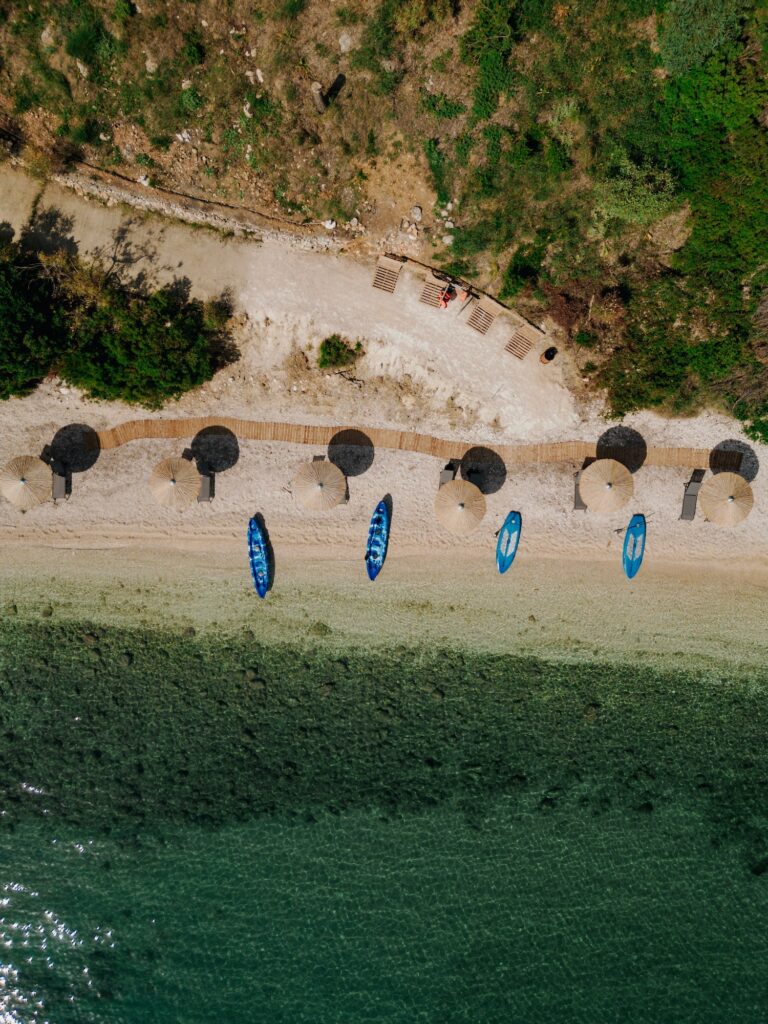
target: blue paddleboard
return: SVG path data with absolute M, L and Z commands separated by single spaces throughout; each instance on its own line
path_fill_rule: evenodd
M 265 598 L 270 585 L 269 563 L 268 552 L 264 534 L 256 518 L 251 518 L 248 527 L 248 541 L 249 563 L 255 588 L 260 598 Z
M 381 500 L 377 505 L 373 513 L 370 523 L 365 555 L 366 568 L 370 581 L 375 580 L 383 566 L 387 553 L 390 528 L 390 519 L 388 507 L 385 502 Z
M 622 560 L 625 573 L 628 579 L 633 579 L 639 570 L 643 559 L 646 537 L 646 521 L 644 515 L 636 514 L 632 518 L 626 530 L 624 543 Z
M 520 538 L 522 522 L 521 514 L 516 511 L 511 511 L 506 518 L 499 532 L 496 550 L 496 562 L 499 573 L 504 574 L 510 567 L 516 555 Z

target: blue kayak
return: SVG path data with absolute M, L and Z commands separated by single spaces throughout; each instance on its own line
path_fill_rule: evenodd
M 496 562 L 499 573 L 504 574 L 510 567 L 516 555 L 521 534 L 522 518 L 520 513 L 516 511 L 511 511 L 506 518 L 499 532 L 496 550 Z
M 646 521 L 644 515 L 636 514 L 632 518 L 626 530 L 624 543 L 622 560 L 625 573 L 628 579 L 633 579 L 639 570 L 643 560 L 646 537 Z
M 268 549 L 262 528 L 256 518 L 251 518 L 248 527 L 248 538 L 249 560 L 252 575 L 255 588 L 260 598 L 265 598 L 269 588 L 270 580 Z
M 383 566 L 387 553 L 390 528 L 390 519 L 388 507 L 385 502 L 381 501 L 377 505 L 373 513 L 370 523 L 365 555 L 365 560 L 368 576 L 371 581 L 376 579 Z

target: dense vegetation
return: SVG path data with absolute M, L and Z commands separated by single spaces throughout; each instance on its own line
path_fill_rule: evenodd
M 362 352 L 362 346 L 359 341 L 353 346 L 338 334 L 333 334 L 320 343 L 318 354 L 318 367 L 323 368 L 337 368 L 352 365 Z
M 768 83 L 767 74 L 768 16 L 754 0 L 446 0 L 350 0 L 330 6 L 317 0 L 232 0 L 228 3 L 112 0 L 33 0 L 21 6 L 0 0 L 0 104 L 53 160 L 79 149 L 103 166 L 132 165 L 150 180 L 231 199 L 273 205 L 287 218 L 364 216 L 375 209 L 381 175 L 402 153 L 414 153 L 434 190 L 437 212 L 451 202 L 451 243 L 435 244 L 434 261 L 493 290 L 531 315 L 551 314 L 567 331 L 584 376 L 607 390 L 611 407 L 618 415 L 646 406 L 684 413 L 711 402 L 741 416 L 754 436 L 768 440 L 768 313 L 759 307 L 767 281 L 763 255 L 768 249 Z M 341 71 L 346 81 L 322 118 L 308 99 L 313 78 L 328 86 Z
M 82 264 L 76 257 L 60 253 L 53 256 L 34 255 L 18 244 L 7 244 L 0 249 L 0 399 L 26 394 L 51 372 L 95 398 L 118 399 L 154 408 L 207 380 L 230 356 L 224 327 L 227 312 L 215 305 L 188 299 L 181 289 L 171 286 L 148 292 L 135 291 L 111 279 L 100 266 Z

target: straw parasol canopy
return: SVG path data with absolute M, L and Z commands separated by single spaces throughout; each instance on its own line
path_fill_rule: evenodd
M 707 520 L 721 526 L 733 526 L 745 519 L 749 514 L 753 505 L 753 493 L 749 484 L 741 475 L 730 472 L 722 472 L 710 477 L 702 484 L 699 494 L 699 500 Z
M 155 499 L 163 506 L 175 509 L 183 509 L 196 500 L 200 490 L 200 476 L 194 464 L 186 459 L 176 457 L 164 460 L 155 467 L 149 479 L 149 487 Z
M 309 511 L 327 511 L 341 503 L 346 496 L 346 478 L 339 468 L 329 461 L 323 460 L 303 464 L 293 478 L 293 491 L 300 504 Z
M 486 502 L 484 496 L 477 486 L 462 479 L 453 479 L 439 488 L 435 501 L 435 512 L 442 525 L 451 532 L 457 534 L 465 534 L 471 532 L 482 520 L 486 511 Z
M 634 487 L 630 471 L 619 461 L 607 458 L 598 459 L 581 472 L 578 483 L 579 493 L 590 511 L 600 514 L 609 514 L 623 508 L 633 495 Z
M 52 472 L 50 467 L 42 460 L 36 456 L 27 455 L 14 458 L 9 461 L 0 475 L 0 490 L 6 499 L 25 512 L 52 497 Z

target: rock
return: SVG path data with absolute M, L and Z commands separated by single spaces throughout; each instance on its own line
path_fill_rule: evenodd
M 357 229 L 359 225 L 359 221 L 357 217 L 353 217 L 349 222 L 349 227 L 353 229 Z
M 336 227 L 336 220 L 330 219 L 323 222 L 323 226 L 328 230 L 334 230 Z
M 452 210 L 454 205 L 453 202 L 449 201 L 446 205 L 446 209 L 447 211 L 451 211 Z
M 262 71 L 260 68 L 256 68 L 256 77 L 260 84 L 264 84 L 264 76 Z
M 189 130 L 185 129 L 181 132 L 174 135 L 178 142 L 189 143 L 191 140 L 191 138 Z
M 245 71 L 245 76 L 251 85 L 255 84 L 254 81 L 254 72 L 250 70 Z
M 205 28 L 209 27 L 208 26 L 208 22 L 205 19 L 201 19 L 201 26 Z
M 41 45 L 46 48 L 55 48 L 56 44 L 56 37 L 54 29 L 51 24 L 47 24 L 44 28 L 40 36 Z
M 443 245 L 448 246 L 452 245 L 454 240 L 454 236 L 450 234 L 446 234 L 442 236 L 441 241 Z
M 181 85 L 181 90 L 185 91 L 191 88 L 193 84 L 191 79 L 183 79 Z
M 150 178 L 146 175 L 141 175 L 138 179 L 138 184 L 149 187 L 150 183 Z
M 409 228 L 410 224 L 407 218 L 402 218 L 400 224 L 400 232 L 407 232 L 408 228 Z
M 246 102 L 243 108 L 243 113 L 246 118 L 251 119 L 253 116 L 250 107 L 250 102 Z
M 83 79 L 88 79 L 90 74 L 89 69 L 83 62 L 78 59 L 77 58 L 76 63 L 77 67 L 80 74 Z
M 414 239 L 418 238 L 418 227 L 414 224 L 410 224 L 407 231 L 408 236 Z
M 352 35 L 349 32 L 345 31 L 340 34 L 338 42 L 340 51 L 343 55 L 347 53 L 352 49 L 354 42 Z
M 99 137 L 100 141 L 105 142 L 111 141 L 110 140 L 111 136 L 107 133 L 102 131 L 99 135 Z
M 423 213 L 422 212 L 422 208 L 418 205 L 414 205 L 411 209 L 410 213 L 410 217 L 411 221 L 418 223 L 422 220 Z
M 453 221 L 451 220 L 446 220 L 445 223 L 445 227 L 448 229 L 453 229 L 455 225 Z
M 148 53 L 145 60 L 145 69 L 148 74 L 152 74 L 157 70 L 158 66 L 158 62 L 152 55 Z

